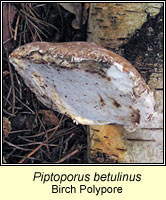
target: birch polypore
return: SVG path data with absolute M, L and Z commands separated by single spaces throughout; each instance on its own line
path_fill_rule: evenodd
M 83 42 L 55 43 L 39 42 L 33 42 L 20 47 L 13 51 L 9 59 L 17 71 L 22 77 L 27 85 L 36 95 L 40 101 L 48 107 L 70 116 L 74 120 L 81 124 L 92 125 L 117 124 L 124 125 L 126 128 L 131 130 L 142 127 L 150 120 L 154 113 L 154 101 L 153 94 L 140 75 L 132 65 L 125 59 L 120 56 L 93 43 Z

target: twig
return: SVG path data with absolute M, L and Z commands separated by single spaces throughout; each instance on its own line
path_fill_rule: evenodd
M 19 98 L 22 99 L 22 90 L 21 83 L 18 77 L 17 73 L 15 73 L 15 75 L 19 88 L 18 90 L 16 87 L 16 90 L 19 94 Z
M 9 142 L 5 140 L 3 141 L 8 144 L 8 145 L 16 148 L 17 149 L 19 149 L 25 151 L 30 151 L 30 149 L 25 149 L 18 146 Z
M 8 18 L 9 26 L 9 30 L 12 37 L 13 37 L 12 29 L 10 16 L 11 9 L 10 4 L 9 2 L 8 14 Z
M 16 114 L 12 114 L 7 111 L 4 109 L 3 108 L 3 112 L 7 114 L 12 117 L 16 116 L 14 115 Z
M 25 157 L 18 162 L 20 164 L 24 162 L 27 158 L 29 158 L 40 149 L 43 145 L 44 144 L 40 144 L 39 146 L 35 148 L 32 152 L 27 155 L 27 157 Z
M 45 126 L 40 118 L 39 114 L 38 113 L 37 111 L 36 113 L 38 120 L 39 118 L 40 123 L 44 130 L 45 134 L 45 139 L 46 137 L 45 141 L 47 145 L 46 146 L 49 153 L 50 153 L 50 152 L 48 144 L 48 132 L 47 134 Z
M 28 136 L 24 136 L 24 138 L 33 138 L 38 137 L 43 135 L 47 132 L 48 133 L 55 130 L 56 129 L 58 128 L 56 127 L 53 128 L 45 131 L 44 131 L 35 135 L 30 136 L 32 135 Z M 22 138 L 22 137 L 21 136 L 21 138 Z
M 32 114 L 35 114 L 34 111 L 25 104 L 16 96 L 16 99 L 24 106 L 30 111 L 31 111 Z
M 9 38 L 3 42 L 3 46 L 5 44 L 14 38 L 14 36 L 13 36 Z M 28 31 L 26 30 L 21 32 L 17 35 L 20 35 Z
M 15 42 L 17 38 L 18 25 L 20 18 L 20 13 L 17 18 L 15 29 L 14 38 Z
M 66 151 L 68 147 L 68 143 L 71 138 L 76 134 L 72 133 L 66 140 L 65 142 L 65 146 L 63 152 L 63 154 L 67 152 Z
M 37 147 L 30 153 L 26 156 L 28 157 L 25 157 L 18 162 L 20 164 L 24 162 L 27 158 L 29 158 L 40 149 L 43 145 L 43 143 L 41 144 Z M 59 122 L 59 123 L 56 127 L 56 128 L 53 132 L 48 138 L 49 139 L 54 135 L 57 129 L 61 126 L 61 122 L 63 118 L 64 117 L 62 117 Z
M 28 132 L 32 130 L 28 129 L 26 130 L 22 130 L 10 131 L 9 134 L 12 134 L 15 133 L 13 134 L 23 132 Z
M 15 93 L 14 82 L 14 78 L 12 68 L 10 63 L 8 62 L 9 67 L 9 71 L 11 80 L 12 90 L 12 114 L 14 114 L 15 108 Z
M 79 152 L 79 149 L 77 149 L 75 150 L 64 157 L 55 163 L 61 163 L 65 161 L 67 159 L 74 155 L 78 152 Z
M 7 103 L 11 106 L 12 106 L 11 102 L 8 100 L 10 96 L 11 91 L 11 87 L 10 87 L 7 97 L 3 96 L 4 100 L 5 100 L 4 105 L 5 107 L 7 104 Z

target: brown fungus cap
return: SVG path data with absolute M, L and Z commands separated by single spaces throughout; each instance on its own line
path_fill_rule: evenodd
M 15 68 L 22 77 L 27 85 L 36 95 L 41 102 L 47 106 L 62 113 L 66 114 L 79 123 L 89 125 L 102 125 L 111 123 L 124 125 L 127 129 L 134 129 L 138 127 L 144 127 L 145 125 L 151 118 L 154 113 L 154 101 L 153 94 L 143 79 L 133 66 L 125 59 L 115 53 L 93 43 L 85 42 L 52 43 L 42 42 L 33 42 L 20 47 L 13 51 L 9 59 Z

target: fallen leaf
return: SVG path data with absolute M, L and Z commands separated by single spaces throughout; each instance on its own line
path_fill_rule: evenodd
M 24 129 L 25 127 L 26 115 L 21 113 L 19 113 L 13 118 L 12 123 L 12 125 L 13 129 L 20 130 L 20 129 Z
M 35 116 L 33 115 L 27 115 L 25 123 L 26 128 L 32 130 L 36 127 L 36 125 Z
M 26 113 L 18 113 L 14 119 L 12 121 L 12 127 L 17 130 L 24 129 L 28 129 L 32 130 L 36 127 L 36 123 L 35 118 L 32 114 Z
M 52 110 L 39 110 L 38 114 L 41 114 L 43 118 L 43 123 L 48 126 L 57 126 L 59 122 L 59 120 L 56 116 Z
M 81 3 L 59 3 L 63 8 L 71 13 L 73 13 L 75 16 L 75 18 L 72 22 L 72 27 L 76 29 L 80 29 L 81 19 L 82 8 L 81 7 Z
M 7 136 L 8 138 L 9 132 L 13 129 L 11 127 L 11 123 L 8 118 L 4 117 L 3 118 L 3 132 L 6 138 Z

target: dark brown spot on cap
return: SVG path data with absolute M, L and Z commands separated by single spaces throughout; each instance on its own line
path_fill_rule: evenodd
M 122 106 L 115 100 L 113 100 L 113 105 L 118 108 Z
M 105 102 L 103 98 L 99 95 L 101 106 L 104 106 L 105 104 Z
M 137 110 L 133 110 L 133 112 L 131 116 L 132 117 L 132 121 L 137 123 L 138 125 L 140 122 L 140 112 L 137 108 Z

